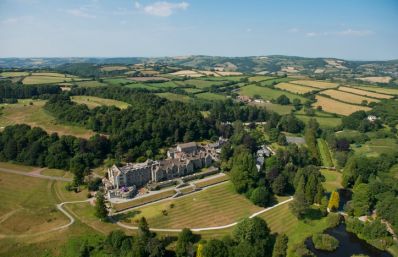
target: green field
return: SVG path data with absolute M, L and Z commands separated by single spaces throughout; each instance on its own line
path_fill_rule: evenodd
M 358 147 L 356 146 L 352 146 L 356 154 L 362 154 L 370 157 L 371 156 L 377 157 L 381 154 L 384 153 L 386 154 L 396 152 L 398 151 L 398 144 L 396 139 L 386 138 L 382 138 L 384 139 L 372 139 L 364 144 Z
M 151 227 L 158 228 L 182 228 L 187 227 L 194 228 L 225 225 L 232 223 L 250 215 L 250 214 L 262 209 L 254 205 L 245 197 L 234 192 L 233 185 L 229 182 L 205 189 L 201 192 L 192 194 L 182 197 L 154 204 L 144 207 L 136 209 L 137 214 L 128 219 L 128 223 L 135 223 L 141 217 L 145 217 Z M 162 214 L 162 210 L 166 211 L 167 215 Z M 171 204 L 175 205 L 172 208 Z
M 146 84 L 140 83 L 134 83 L 130 84 L 124 86 L 126 87 L 131 88 L 138 88 L 150 90 L 157 90 L 157 88 Z
M 25 172 L 31 172 L 36 169 L 36 167 L 21 165 L 15 163 L 7 162 L 0 162 L 0 168 L 7 169 L 15 170 Z
M 334 166 L 331 156 L 329 148 L 325 140 L 321 138 L 318 138 L 317 141 L 318 150 L 319 150 L 323 166 L 332 167 Z
M 30 76 L 28 76 L 23 79 L 23 84 L 31 85 L 34 84 L 47 84 L 64 82 L 68 82 L 77 80 L 77 81 L 82 79 L 76 77 L 66 76 L 66 78 L 64 74 L 54 73 L 34 73 Z
M 393 177 L 398 179 L 398 164 L 394 165 L 392 168 L 391 166 L 390 173 Z
M 111 99 L 107 99 L 98 97 L 90 96 L 72 96 L 72 101 L 77 102 L 75 103 L 83 104 L 87 105 L 91 109 L 96 107 L 105 105 L 106 106 L 115 106 L 121 109 L 127 109 L 129 105 L 130 104 L 120 101 Z
M 209 88 L 213 85 L 218 86 L 223 84 L 225 82 L 223 81 L 210 81 L 198 79 L 189 79 L 191 80 L 180 81 L 176 82 L 177 85 L 184 86 L 193 86 L 199 89 Z
M 12 77 L 27 76 L 29 75 L 29 72 L 20 72 L 17 71 L 13 72 L 4 72 L 0 73 L 0 76 L 5 77 Z
M 74 82 L 80 87 L 97 87 L 104 86 L 107 84 L 103 83 L 99 82 L 99 81 L 92 80 L 90 81 L 84 81 Z
M 192 98 L 186 95 L 182 95 L 173 93 L 165 92 L 167 93 L 157 93 L 156 95 L 160 96 L 161 97 L 165 98 L 171 101 L 175 101 L 188 102 L 193 100 Z
M 293 106 L 291 105 L 283 105 L 271 103 L 256 103 L 252 105 L 263 107 L 264 107 L 268 110 L 275 112 L 281 115 L 290 114 L 293 109 Z
M 128 84 L 135 83 L 131 80 L 129 80 L 125 78 L 108 78 L 103 80 L 105 84 L 106 83 L 112 85 Z
M 26 99 L 24 100 L 20 100 L 15 104 L 4 104 L 0 105 L 4 107 L 0 116 L 0 127 L 4 127 L 9 125 L 18 124 L 27 124 L 33 127 L 41 127 L 49 133 L 57 133 L 60 135 L 73 135 L 79 137 L 88 138 L 96 134 L 92 131 L 82 127 L 62 124 L 59 124 L 53 116 L 43 109 L 45 101 L 41 100 L 32 100 Z M 32 105 L 29 105 L 31 101 Z
M 254 97 L 255 95 L 259 95 L 262 99 L 267 100 L 272 100 L 277 98 L 281 95 L 286 95 L 291 101 L 296 98 L 301 100 L 302 104 L 303 103 L 307 101 L 307 99 L 301 96 L 297 95 L 287 92 L 279 90 L 271 89 L 271 88 L 254 85 L 250 85 L 246 86 L 240 88 L 240 94 L 245 96 Z
M 249 77 L 249 81 L 252 82 L 259 82 L 261 81 L 273 79 L 275 77 L 260 75 L 256 75 L 258 76 Z
M 202 93 L 196 94 L 197 97 L 205 100 L 216 101 L 221 101 L 226 99 L 227 98 L 223 95 L 214 93 L 206 92 L 204 93 Z
M 334 170 L 322 169 L 321 168 L 321 173 L 325 178 L 325 182 L 322 183 L 326 191 L 331 192 L 336 190 L 342 188 L 342 174 L 339 172 Z

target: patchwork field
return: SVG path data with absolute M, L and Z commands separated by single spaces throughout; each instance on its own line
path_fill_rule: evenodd
M 335 99 L 349 103 L 360 104 L 364 101 L 367 101 L 368 103 L 373 102 L 379 102 L 379 100 L 367 97 L 349 93 L 342 91 L 331 89 L 323 91 L 321 93 L 327 95 Z
M 0 116 L 0 127 L 4 127 L 8 125 L 16 124 L 20 124 L 24 123 L 34 127 L 41 127 L 49 133 L 53 133 L 54 132 L 60 135 L 73 135 L 78 137 L 87 138 L 92 137 L 95 133 L 85 128 L 76 126 L 61 124 L 58 123 L 53 116 L 47 112 L 42 108 L 46 102 L 42 100 L 32 100 L 26 99 L 24 100 L 20 100 L 15 104 L 4 104 L 0 105 L 4 107 Z M 32 105 L 29 105 L 31 101 Z
M 249 81 L 252 82 L 257 82 L 267 80 L 272 79 L 275 77 L 268 76 L 264 76 L 260 75 L 262 76 L 254 76 L 249 78 Z
M 316 98 L 317 102 L 313 103 L 313 107 L 316 108 L 321 105 L 323 111 L 340 114 L 343 115 L 349 115 L 352 113 L 360 110 L 369 111 L 372 109 L 370 108 L 365 106 L 353 105 L 345 103 L 339 102 L 341 101 L 334 100 L 330 98 L 317 95 Z
M 182 86 L 191 86 L 200 89 L 210 88 L 212 86 L 218 86 L 222 85 L 225 81 L 211 81 L 196 79 L 189 79 L 191 80 L 179 81 L 175 82 L 177 85 Z
M 34 84 L 48 84 L 53 83 L 68 82 L 74 80 L 74 78 L 67 77 L 53 76 L 28 76 L 23 79 L 23 84 L 31 85 Z
M 388 76 L 382 76 L 378 77 L 374 76 L 373 77 L 369 77 L 359 78 L 356 79 L 368 82 L 377 83 L 388 83 L 390 82 L 392 78 Z
M 101 67 L 101 71 L 115 71 L 125 70 L 129 69 L 125 66 L 103 66 L 105 67 Z
M 293 93 L 299 94 L 303 94 L 314 91 L 315 89 L 311 87 L 302 86 L 294 84 L 286 83 L 280 83 L 275 86 L 275 87 L 281 89 L 286 90 Z
M 384 94 L 397 95 L 398 95 L 398 89 L 390 88 L 386 88 L 371 86 L 353 86 L 356 88 L 368 91 L 370 91 Z
M 301 85 L 318 88 L 322 89 L 331 88 L 335 88 L 339 85 L 336 83 L 322 81 L 308 80 L 294 80 L 296 81 L 291 81 L 291 83 Z
M 348 87 L 342 86 L 338 88 L 339 91 L 343 91 L 360 95 L 367 96 L 375 98 L 384 99 L 388 99 L 392 98 L 392 96 L 378 93 L 362 90 L 350 87 Z
M 281 95 L 286 95 L 291 101 L 296 98 L 302 100 L 300 101 L 305 102 L 307 99 L 303 97 L 287 92 L 279 90 L 271 89 L 271 88 L 254 85 L 249 85 L 240 88 L 240 94 L 246 96 L 253 97 L 256 95 L 258 95 L 265 100 L 270 100 L 278 98 Z
M 195 71 L 191 70 L 180 70 L 182 71 L 177 71 L 169 74 L 175 76 L 180 76 L 185 77 L 183 76 L 192 77 L 200 77 L 205 76 L 205 75 Z
M 0 208 L 0 234 L 6 235 L 27 234 L 39 233 L 68 223 L 69 221 L 63 214 L 56 209 L 55 205 L 57 201 L 55 197 L 52 193 L 53 181 L 4 173 L 0 173 L 0 193 L 2 197 Z
M 126 103 L 121 101 L 96 97 L 90 96 L 72 96 L 72 101 L 77 102 L 75 103 L 83 104 L 87 105 L 91 109 L 96 107 L 105 105 L 106 106 L 115 106 L 121 109 L 126 109 L 130 105 Z
M 104 83 L 102 83 L 98 81 L 93 80 L 95 81 L 83 81 L 75 82 L 78 86 L 83 87 L 98 87 L 107 85 Z
M 29 75 L 29 72 L 20 72 L 17 71 L 13 72 L 4 72 L 0 73 L 0 76 L 5 77 L 12 77 L 27 76 Z
M 60 77 L 64 78 L 66 77 L 75 78 L 77 77 L 72 75 L 59 73 L 51 72 L 35 72 L 30 75 L 34 76 L 38 76 L 55 77 Z
M 318 122 L 319 123 L 321 128 L 333 128 L 340 125 L 341 123 L 341 118 L 339 117 L 334 117 L 334 116 L 323 113 L 316 113 L 316 115 L 315 116 L 311 116 L 300 114 L 298 114 L 296 115 L 298 119 L 302 120 L 304 123 L 308 123 L 308 122 L 311 118 L 315 118 Z
M 204 190 L 200 192 L 192 194 L 186 196 L 136 209 L 137 215 L 128 219 L 129 223 L 135 223 L 139 218 L 144 216 L 151 227 L 160 228 L 182 228 L 186 227 L 195 228 L 224 225 L 232 223 L 241 219 L 261 209 L 253 204 L 243 196 L 235 193 L 231 183 L 224 183 Z

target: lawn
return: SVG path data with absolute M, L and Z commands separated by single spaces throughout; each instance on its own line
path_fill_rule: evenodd
M 5 173 L 0 173 L 0 193 L 2 197 L 0 208 L 0 234 L 10 235 L 29 234 L 45 231 L 63 225 L 67 224 L 69 220 L 60 212 L 56 208 L 57 200 L 53 193 L 54 181 L 47 180 Z
M 396 140 L 389 138 L 384 138 L 380 139 L 372 139 L 364 144 L 358 147 L 353 145 L 352 147 L 354 150 L 356 154 L 362 154 L 368 156 L 372 156 L 377 157 L 381 154 L 384 153 L 388 154 L 389 153 L 393 153 L 398 151 L 398 145 L 397 140 Z
M 325 97 L 317 95 L 316 98 L 317 102 L 313 103 L 313 107 L 318 108 L 316 107 L 321 106 L 323 111 L 331 113 L 335 113 L 343 115 L 349 115 L 354 112 L 362 110 L 366 111 L 370 111 L 372 109 L 371 108 L 364 106 L 354 105 L 345 103 Z
M 20 164 L 16 164 L 8 162 L 0 162 L 0 168 L 13 170 L 25 172 L 31 172 L 38 168 L 37 167 L 21 165 Z
M 322 169 L 321 168 L 321 173 L 325 178 L 326 181 L 322 183 L 326 191 L 330 192 L 335 191 L 338 189 L 342 188 L 342 174 L 339 172 L 334 170 Z
M 323 166 L 332 167 L 334 166 L 329 149 L 329 148 L 325 140 L 321 138 L 318 138 L 317 141 L 318 150 L 319 150 Z
M 52 169 L 46 168 L 40 172 L 40 174 L 48 176 L 61 177 L 69 178 L 73 178 L 73 174 L 70 172 L 64 170 L 56 169 Z
M 75 103 L 83 104 L 87 105 L 90 109 L 92 109 L 96 107 L 105 105 L 106 106 L 115 106 L 121 109 L 127 109 L 129 105 L 130 104 L 120 101 L 111 99 L 107 99 L 98 97 L 90 96 L 72 96 L 72 101 L 77 102 Z
M 42 100 L 32 100 L 26 99 L 24 100 L 20 100 L 15 104 L 7 104 L 0 105 L 4 107 L 0 116 L 0 127 L 4 127 L 9 125 L 18 124 L 27 124 L 33 127 L 41 127 L 49 133 L 57 133 L 61 135 L 72 135 L 77 137 L 88 138 L 96 134 L 92 131 L 82 127 L 62 124 L 59 124 L 53 116 L 42 108 L 46 102 Z M 29 105 L 31 101 L 32 105 Z
M 226 99 L 227 98 L 223 95 L 214 93 L 206 92 L 204 93 L 202 93 L 196 94 L 197 97 L 205 100 L 216 101 L 221 101 Z
M 303 102 L 307 101 L 307 99 L 298 95 L 283 91 L 255 85 L 251 85 L 245 86 L 240 88 L 240 94 L 245 96 L 254 97 L 255 95 L 259 95 L 262 99 L 266 100 L 270 100 L 278 98 L 281 95 L 286 95 L 291 101 L 296 98 L 301 100 L 301 102 Z
M 145 217 L 151 227 L 158 228 L 182 228 L 186 227 L 195 228 L 225 225 L 232 223 L 250 215 L 255 212 L 262 209 L 254 205 L 245 197 L 234 192 L 232 183 L 228 182 L 204 190 L 200 192 L 195 193 L 179 198 L 173 199 L 144 207 L 134 210 L 138 213 L 129 219 L 130 223 L 135 223 L 141 217 Z M 167 214 L 165 215 L 161 212 L 163 211 Z
M 329 90 L 322 91 L 322 95 L 323 94 L 327 95 L 333 98 L 344 102 L 356 104 L 360 104 L 364 101 L 367 101 L 367 103 L 374 102 L 379 102 L 379 100 L 372 98 L 367 97 L 354 94 L 343 91 L 331 89 Z
M 323 115 L 317 116 L 319 115 L 311 116 L 310 116 L 298 114 L 296 117 L 306 123 L 312 118 L 315 118 L 318 122 L 319 123 L 321 128 L 333 128 L 340 125 L 341 123 L 341 118 L 339 117 L 327 116 Z
M 160 96 L 161 97 L 165 98 L 171 101 L 175 101 L 188 102 L 193 100 L 192 98 L 186 95 L 182 95 L 168 92 L 164 93 L 157 93 L 156 95 Z

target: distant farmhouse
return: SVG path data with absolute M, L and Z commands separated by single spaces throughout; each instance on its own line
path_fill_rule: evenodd
M 202 146 L 194 142 L 179 144 L 174 148 L 170 148 L 167 152 L 167 159 L 156 161 L 152 160 L 148 160 L 142 163 L 129 163 L 123 167 L 119 167 L 115 165 L 108 169 L 108 180 L 104 182 L 108 190 L 109 197 L 121 197 L 126 198 L 130 197 L 135 193 L 136 189 L 145 185 L 151 182 L 159 182 L 177 178 L 191 174 L 200 169 L 211 165 L 213 161 L 218 161 L 222 145 L 227 141 L 221 138 L 215 143 Z

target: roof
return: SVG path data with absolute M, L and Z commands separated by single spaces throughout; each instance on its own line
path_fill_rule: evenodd
M 196 142 L 190 142 L 188 143 L 178 144 L 178 146 L 182 149 L 190 148 L 194 147 L 198 147 L 197 146 Z

